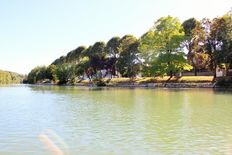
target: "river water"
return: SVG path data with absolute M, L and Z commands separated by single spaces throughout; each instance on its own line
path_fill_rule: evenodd
M 65 155 L 122 155 L 133 154 L 137 155 L 162 154 L 232 154 L 232 93 L 225 91 L 217 91 L 210 89 L 146 89 L 138 88 L 134 89 L 118 88 L 106 88 L 102 89 L 98 88 L 76 87 L 41 86 L 19 85 L 13 86 L 0 86 L 0 155 L 52 155 L 50 150 L 54 148 L 62 150 Z

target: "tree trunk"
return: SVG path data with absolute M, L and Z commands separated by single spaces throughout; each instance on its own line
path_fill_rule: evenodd
M 230 64 L 228 62 L 226 65 L 226 75 L 224 76 L 228 76 L 229 72 L 229 70 Z
M 167 80 L 166 82 L 168 82 L 172 79 L 173 75 L 173 71 L 170 71 L 169 76 L 170 76 Z
M 211 82 L 215 82 L 216 80 L 216 72 L 217 66 L 218 65 L 214 64 L 213 73 L 214 71 L 213 81 Z
M 197 76 L 197 70 L 195 66 L 194 69 L 194 76 Z

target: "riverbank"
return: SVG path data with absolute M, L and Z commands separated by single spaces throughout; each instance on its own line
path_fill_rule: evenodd
M 175 77 L 169 79 L 169 77 L 153 77 L 133 78 L 135 79 L 129 78 L 111 78 L 113 79 L 104 78 L 99 81 L 100 80 L 95 80 L 91 81 L 87 80 L 81 80 L 74 82 L 76 83 L 70 83 L 64 84 L 61 86 L 77 86 L 96 87 L 98 86 L 103 87 L 101 86 L 108 87 L 115 87 L 134 88 L 138 87 L 151 88 L 213 88 L 232 89 L 232 86 L 231 77 L 217 78 L 216 81 L 218 82 L 213 82 L 213 76 L 184 76 L 179 78 Z M 47 82 L 42 82 L 36 84 L 43 85 L 58 85 L 58 84 L 45 81 Z
M 106 79 L 102 79 L 101 82 L 102 82 L 104 86 L 109 87 L 139 87 L 158 88 L 214 88 L 213 77 L 211 76 L 186 76 L 184 77 L 178 77 L 180 78 L 174 77 L 170 79 L 168 78 L 170 77 L 154 77 L 134 78 L 135 79 L 127 78 L 120 78 Z M 97 85 L 96 82 L 91 82 L 88 80 L 83 80 L 78 82 L 72 85 L 76 86 L 93 86 Z
M 139 87 L 156 88 L 214 88 L 214 84 L 212 83 L 147 83 L 143 84 L 139 83 L 119 83 L 117 84 L 106 84 L 105 87 L 123 87 L 134 88 Z M 90 87 L 95 86 L 94 84 L 90 83 L 79 83 L 71 85 L 69 84 L 65 86 L 86 86 Z

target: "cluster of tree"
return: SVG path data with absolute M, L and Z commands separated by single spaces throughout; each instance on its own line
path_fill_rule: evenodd
M 197 73 L 197 69 L 208 69 L 214 72 L 214 76 L 216 76 L 216 70 L 217 66 L 223 66 L 227 69 L 231 68 L 232 60 L 232 16 L 231 11 L 224 16 L 215 18 L 211 20 L 205 18 L 200 21 L 193 18 L 188 19 L 181 24 L 177 19 L 169 16 L 158 20 L 153 28 L 144 35 L 141 39 L 141 48 L 140 50 L 144 53 L 147 66 L 147 71 L 148 75 L 164 73 L 168 73 L 168 71 L 171 76 L 174 72 L 184 69 L 190 69 L 191 65 L 195 71 L 195 76 Z M 184 48 L 187 52 L 187 54 L 184 53 Z
M 184 70 L 194 70 L 206 68 L 212 71 L 216 74 L 216 67 L 224 65 L 227 69 L 232 63 L 232 14 L 230 12 L 221 17 L 218 17 L 212 20 L 206 19 L 199 21 L 193 18 L 187 20 L 182 23 L 176 18 L 169 16 L 160 18 L 155 22 L 154 26 L 139 39 L 132 35 L 126 35 L 122 38 L 118 37 L 111 38 L 107 43 L 101 42 L 97 42 L 93 45 L 88 47 L 81 46 L 70 52 L 68 54 L 57 59 L 48 67 L 37 67 L 30 72 L 28 76 L 28 80 L 30 83 L 34 83 L 40 80 L 45 79 L 57 80 L 61 83 L 66 83 L 69 81 L 74 81 L 78 76 L 79 80 L 85 76 L 89 78 L 90 80 L 94 78 L 101 78 L 107 75 L 126 77 L 136 77 L 139 73 L 143 76 L 161 76 L 168 75 L 171 77 Z M 106 71 L 103 74 L 102 70 Z
M 58 81 L 62 84 L 70 81 L 73 82 L 76 78 L 83 79 L 85 75 L 91 80 L 95 78 L 101 78 L 107 75 L 116 76 L 120 75 L 124 77 L 135 77 L 138 72 L 139 72 L 141 64 L 142 64 L 139 58 L 139 49 L 138 51 L 139 44 L 139 40 L 135 37 L 131 35 L 126 35 L 122 38 L 114 37 L 106 43 L 102 42 L 97 42 L 92 46 L 87 47 L 81 46 L 56 60 L 50 65 L 48 67 L 44 66 L 36 67 L 29 73 L 28 78 L 28 83 L 35 83 L 42 80 L 46 79 L 50 79 L 54 81 Z M 105 70 L 104 74 L 100 71 Z
M 24 77 L 21 75 L 13 72 L 5 71 L 0 70 L 0 84 L 17 84 L 22 83 Z
M 182 25 L 185 33 L 184 44 L 188 52 L 187 56 L 190 64 L 194 67 L 194 69 L 206 68 L 214 72 L 214 76 L 216 76 L 216 69 L 219 65 L 219 67 L 223 67 L 228 70 L 231 66 L 232 62 L 232 12 L 230 12 L 221 17 L 215 18 L 211 20 L 205 18 L 199 22 L 193 18 L 185 21 Z

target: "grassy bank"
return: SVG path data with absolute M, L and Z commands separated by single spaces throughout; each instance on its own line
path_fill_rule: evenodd
M 102 79 L 102 80 L 105 84 L 109 86 L 126 85 L 131 85 L 131 84 L 135 85 L 154 84 L 163 84 L 170 83 L 181 84 L 185 83 L 190 84 L 199 84 L 212 83 L 213 79 L 213 76 L 189 76 L 179 77 L 181 78 L 174 77 L 170 79 L 169 78 L 168 76 L 164 77 L 151 77 L 133 78 L 122 78 Z M 75 84 L 86 85 L 93 83 L 88 80 L 81 80 L 83 81 L 79 81 Z
M 155 88 L 159 87 L 164 88 L 217 88 L 228 89 L 232 89 L 232 77 L 224 77 L 216 78 L 216 81 L 213 81 L 213 76 L 184 76 L 179 78 L 175 77 L 169 79 L 169 77 L 153 77 L 131 78 L 113 78 L 111 79 L 105 78 L 98 80 L 88 81 L 90 80 L 79 80 L 74 83 L 69 82 L 65 84 L 62 85 L 66 86 L 91 86 L 89 87 L 96 86 L 119 87 L 144 87 Z M 42 80 L 44 81 L 37 82 L 37 84 L 48 85 L 58 85 L 58 81 L 54 82 L 50 80 Z
M 212 76 L 188 76 L 177 78 L 175 77 L 171 78 L 168 82 L 169 77 L 167 76 L 163 77 L 147 77 L 131 79 L 129 78 L 116 78 L 109 80 L 108 81 L 112 83 L 128 83 L 132 82 L 140 84 L 147 83 L 167 83 L 165 82 L 172 83 L 205 83 L 212 82 L 213 78 Z

